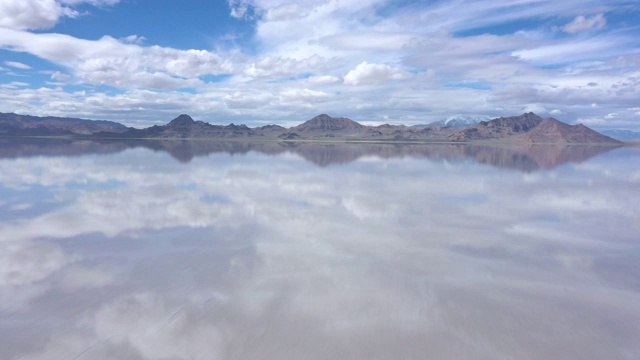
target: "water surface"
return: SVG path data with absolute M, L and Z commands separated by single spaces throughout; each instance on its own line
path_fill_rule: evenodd
M 76 142 L 60 140 L 0 140 L 0 359 L 635 359 L 640 358 L 640 235 L 640 151 L 632 148 L 575 147 L 571 148 L 536 147 L 521 149 L 442 145 L 255 143 L 226 142 Z

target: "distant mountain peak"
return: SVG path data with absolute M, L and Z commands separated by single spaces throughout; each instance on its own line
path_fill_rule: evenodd
M 527 112 L 529 113 L 525 113 L 519 117 L 521 117 L 527 119 L 542 119 L 541 117 L 536 114 L 532 112 Z
M 181 115 L 174 119 L 166 125 L 168 126 L 172 126 L 187 125 L 195 124 L 195 122 L 189 115 L 185 114 L 181 114 Z
M 333 131 L 356 130 L 364 128 L 364 126 L 348 118 L 334 118 L 326 114 L 321 114 L 295 127 L 296 131 Z

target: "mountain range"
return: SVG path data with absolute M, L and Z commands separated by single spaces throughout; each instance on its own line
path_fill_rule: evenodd
M 553 118 L 542 118 L 532 113 L 526 113 L 519 116 L 503 117 L 462 127 L 436 125 L 416 126 L 392 125 L 366 126 L 347 118 L 337 117 L 321 114 L 296 126 L 288 128 L 277 125 L 270 125 L 251 128 L 244 125 L 216 125 L 194 120 L 188 115 L 183 114 L 162 126 L 157 125 L 142 129 L 128 128 L 118 122 L 49 117 L 43 118 L 21 115 L 0 113 L 0 136 L 71 136 L 75 137 L 137 139 L 187 139 L 196 138 L 219 139 L 255 139 L 288 141 L 297 140 L 328 141 L 383 141 L 493 143 L 524 144 L 598 144 L 621 145 L 620 141 L 599 133 L 583 125 L 569 125 Z
M 89 135 L 101 131 L 117 133 L 129 130 L 125 125 L 113 121 L 80 119 L 76 118 L 60 117 L 41 117 L 26 115 L 20 115 L 12 113 L 0 113 L 0 136 L 58 136 Z

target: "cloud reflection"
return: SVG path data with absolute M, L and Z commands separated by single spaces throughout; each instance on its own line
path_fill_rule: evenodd
M 640 211 L 632 195 L 639 185 L 629 164 L 640 164 L 640 153 L 615 150 L 584 162 L 529 173 L 486 166 L 470 158 L 363 155 L 339 166 L 319 167 L 297 155 L 249 151 L 240 156 L 214 151 L 185 163 L 173 161 L 167 154 L 136 146 L 105 154 L 85 153 L 81 156 L 35 156 L 0 160 L 0 184 L 20 202 L 30 191 L 41 191 L 46 199 L 61 199 L 58 206 L 0 222 L 1 253 L 0 302 L 0 348 L 7 359 L 84 358 L 178 359 L 327 358 L 433 358 L 452 359 L 624 358 L 625 354 L 639 354 L 640 285 L 626 274 L 638 274 L 637 220 Z M 44 206 L 35 198 L 32 208 Z

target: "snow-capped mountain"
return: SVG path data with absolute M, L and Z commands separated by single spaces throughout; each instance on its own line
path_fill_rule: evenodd
M 463 127 L 476 125 L 482 121 L 486 121 L 491 120 L 491 117 L 484 115 L 479 115 L 475 114 L 471 115 L 462 115 L 460 114 L 447 117 L 445 120 L 441 120 L 433 122 L 427 125 L 449 126 L 456 127 Z
M 636 139 L 640 138 L 640 132 L 633 131 L 629 130 L 615 129 L 607 129 L 609 130 L 604 130 L 600 131 L 601 133 L 618 140 L 629 140 Z

